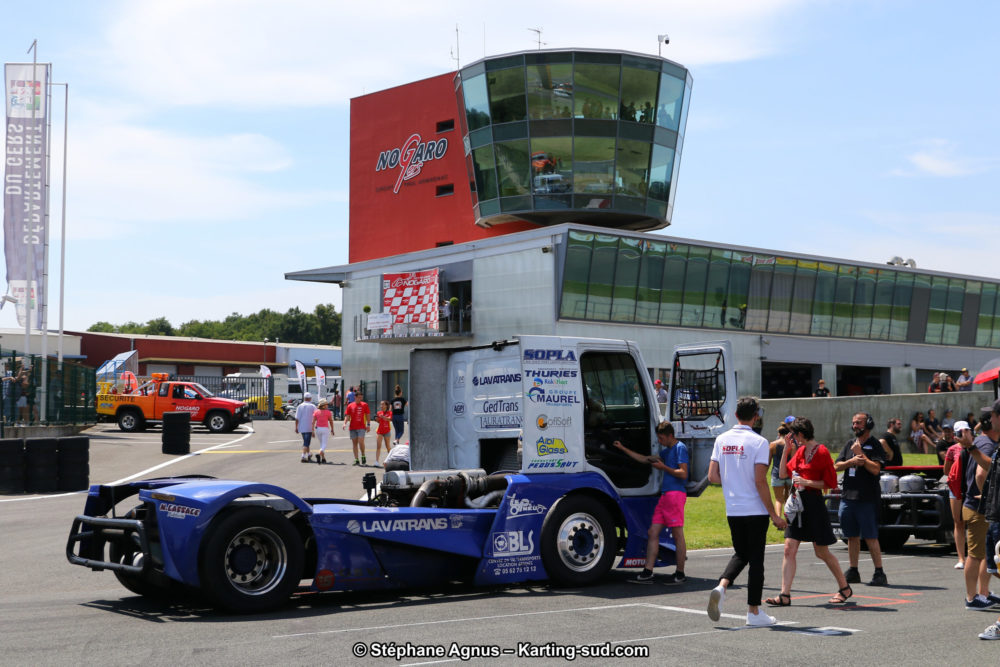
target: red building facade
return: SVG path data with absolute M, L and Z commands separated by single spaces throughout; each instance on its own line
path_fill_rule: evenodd
M 468 172 L 463 148 L 453 72 L 351 99 L 350 193 L 350 236 L 349 259 L 351 263 L 536 228 L 531 222 L 515 221 L 493 228 L 480 227 L 475 224 Z

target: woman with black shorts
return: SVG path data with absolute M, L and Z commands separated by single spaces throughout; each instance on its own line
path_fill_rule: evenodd
M 841 604 L 854 595 L 837 560 L 828 547 L 836 542 L 822 495 L 825 488 L 837 488 L 837 479 L 832 457 L 825 446 L 815 441 L 813 425 L 809 419 L 800 417 L 794 420 L 789 426 L 790 433 L 784 437 L 786 444 L 781 457 L 779 472 L 781 478 L 791 477 L 794 486 L 799 492 L 803 507 L 802 512 L 793 520 L 789 520 L 785 532 L 781 591 L 776 598 L 767 598 L 766 603 L 772 606 L 787 606 L 791 604 L 790 592 L 796 569 L 796 558 L 800 542 L 813 542 L 815 555 L 825 563 L 836 580 L 839 590 L 828 602 L 832 604 Z

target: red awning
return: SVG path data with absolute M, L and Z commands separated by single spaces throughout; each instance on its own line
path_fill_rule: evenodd
M 997 379 L 1000 374 L 1000 365 L 987 370 L 985 370 L 976 375 L 972 382 L 975 384 L 982 384 Z

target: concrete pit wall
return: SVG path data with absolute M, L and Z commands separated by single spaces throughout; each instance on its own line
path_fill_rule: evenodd
M 908 439 L 910 434 L 909 421 L 918 410 L 926 414 L 929 409 L 934 409 L 938 420 L 943 419 L 946 408 L 952 409 L 954 420 L 964 420 L 968 412 L 973 412 L 977 420 L 983 407 L 992 404 L 994 398 L 992 392 L 986 391 L 904 394 L 813 398 L 763 399 L 761 403 L 764 409 L 764 427 L 761 434 L 771 440 L 777 437 L 776 429 L 786 416 L 791 415 L 807 417 L 812 421 L 818 441 L 827 445 L 836 458 L 848 440 L 852 437 L 851 422 L 853 415 L 859 412 L 869 412 L 875 421 L 874 436 L 883 434 L 888 419 L 898 417 L 903 421 L 903 429 L 899 439 L 903 453 L 916 451 Z

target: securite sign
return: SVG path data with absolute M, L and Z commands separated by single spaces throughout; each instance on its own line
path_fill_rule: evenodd
M 375 169 L 376 173 L 385 170 L 399 169 L 398 176 L 392 192 L 398 193 L 402 183 L 419 175 L 424 163 L 434 160 L 438 160 L 444 157 L 448 148 L 448 142 L 446 138 L 424 142 L 419 133 L 414 133 L 399 147 L 380 152 Z

